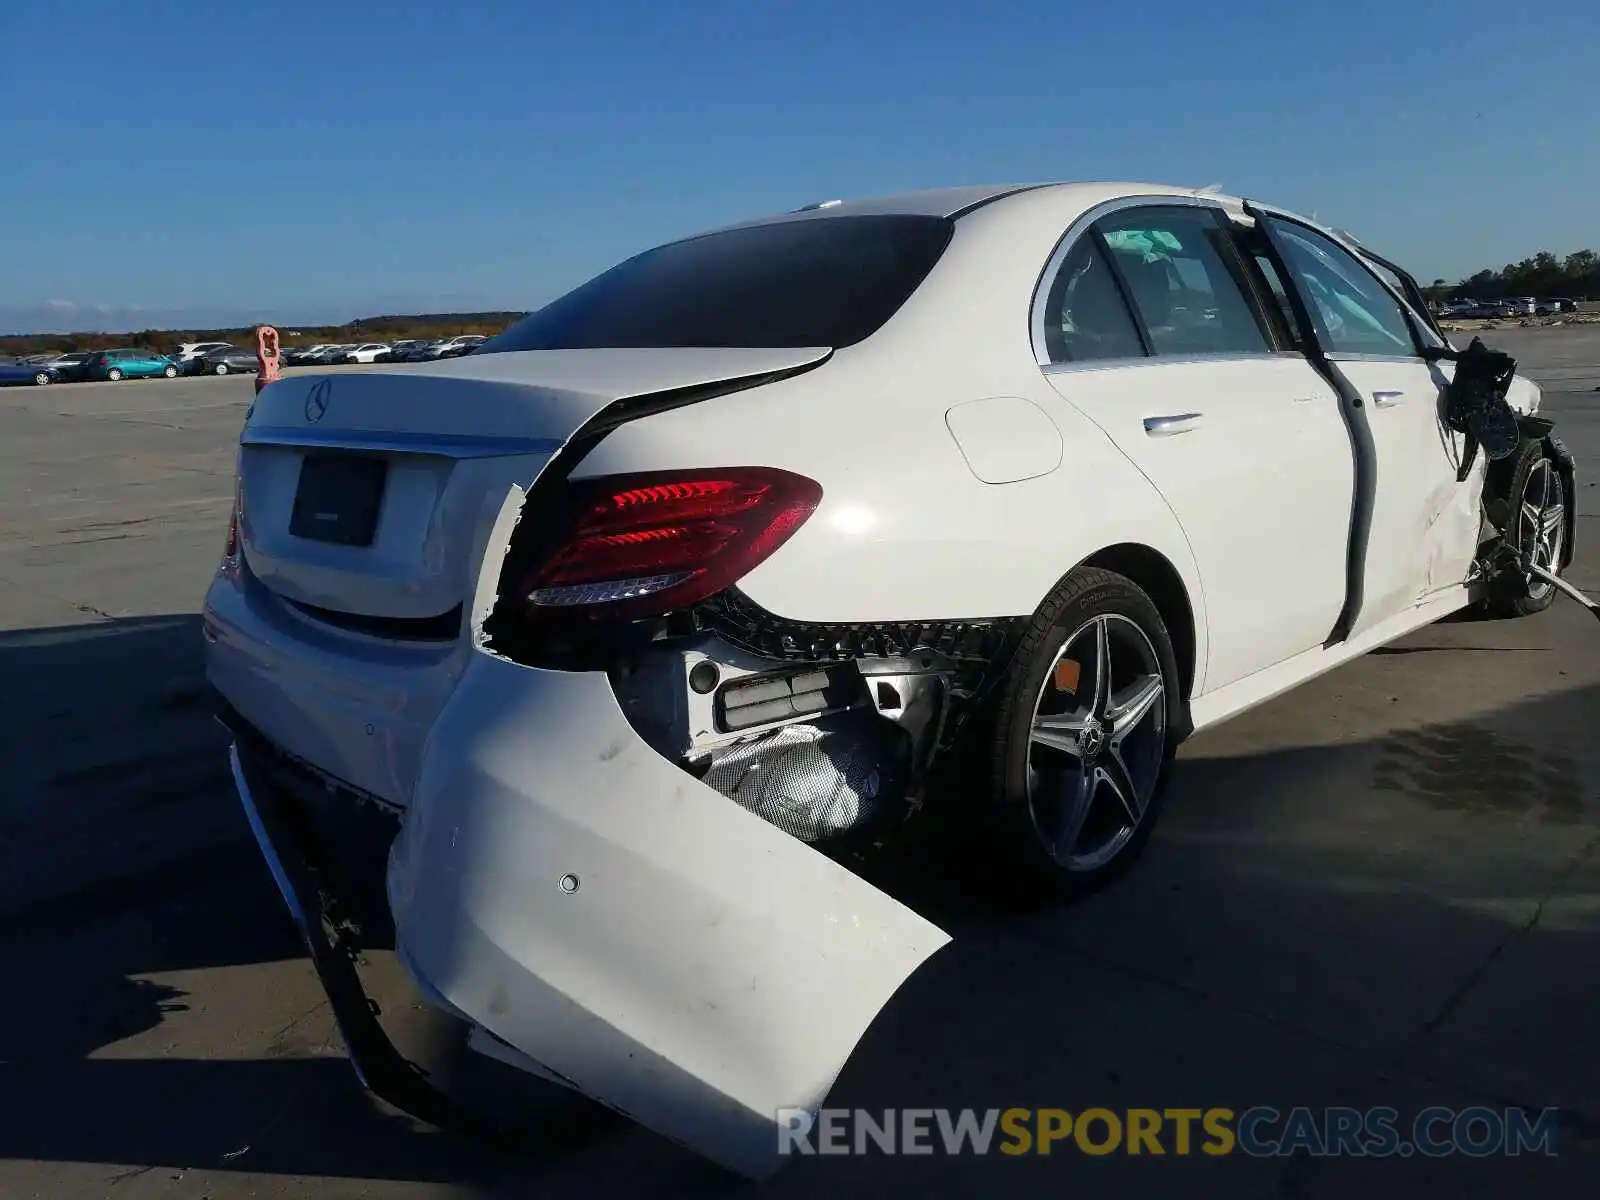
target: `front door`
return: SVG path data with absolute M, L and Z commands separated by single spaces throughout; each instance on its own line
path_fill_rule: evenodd
M 1265 218 L 1315 325 L 1317 337 L 1331 364 L 1346 378 L 1362 404 L 1355 412 L 1370 433 L 1375 470 L 1362 571 L 1361 602 L 1349 631 L 1352 637 L 1415 606 L 1433 593 L 1463 583 L 1476 553 L 1482 473 L 1486 459 L 1480 455 L 1466 481 L 1457 480 L 1464 445 L 1442 424 L 1443 395 L 1452 368 L 1449 362 L 1430 362 L 1422 356 L 1419 339 L 1427 336 L 1420 319 L 1409 315 L 1401 299 L 1356 255 L 1319 231 L 1290 220 L 1269 216 Z

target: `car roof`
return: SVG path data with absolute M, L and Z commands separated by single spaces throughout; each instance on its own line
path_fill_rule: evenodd
M 955 218 L 995 201 L 1026 192 L 1050 191 L 1063 203 L 1082 198 L 1086 206 L 1124 195 L 1204 196 L 1236 208 L 1244 201 L 1209 188 L 1134 182 L 1063 181 L 1057 182 L 996 184 L 948 187 L 853 199 L 823 200 L 791 211 L 740 221 L 720 228 L 729 229 L 789 221 L 857 215 L 913 215 Z

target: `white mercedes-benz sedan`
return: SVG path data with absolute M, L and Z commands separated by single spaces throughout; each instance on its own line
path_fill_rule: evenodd
M 247 817 L 320 973 L 365 1084 L 439 1125 L 478 1120 L 404 1060 L 374 1015 L 350 962 L 359 892 L 376 901 L 415 989 L 481 1053 L 581 1092 L 733 1169 L 758 1177 L 777 1166 L 779 1110 L 815 1110 L 877 1012 L 948 935 L 850 870 L 851 851 L 926 808 L 954 814 L 1018 894 L 1056 899 L 1097 886 L 1128 864 L 1148 839 L 1181 740 L 1470 603 L 1520 615 L 1546 606 L 1572 551 L 1572 463 L 1528 380 L 1503 373 L 1499 432 L 1451 421 L 1452 376 L 1465 360 L 1434 325 L 1413 278 L 1345 236 L 1277 208 L 1192 189 L 1121 183 L 959 188 L 817 205 L 644 251 L 542 308 L 461 359 L 280 379 L 261 391 L 241 432 L 233 523 L 204 611 L 208 666 Z M 330 828 L 360 811 L 371 871 L 347 865 Z

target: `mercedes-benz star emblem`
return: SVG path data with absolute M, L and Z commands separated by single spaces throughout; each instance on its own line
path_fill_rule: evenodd
M 1100 724 L 1096 721 L 1091 720 L 1082 730 L 1079 737 L 1080 754 L 1084 760 L 1091 761 L 1096 760 L 1104 747 L 1105 742 L 1104 731 Z
M 304 406 L 304 415 L 307 422 L 313 424 L 319 422 L 324 416 L 328 407 L 331 390 L 331 379 L 322 379 L 315 384 L 307 394 Z

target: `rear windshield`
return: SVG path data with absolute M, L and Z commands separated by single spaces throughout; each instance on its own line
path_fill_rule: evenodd
M 806 219 L 721 231 L 658 247 L 631 258 L 531 314 L 481 346 L 477 352 L 630 347 L 845 347 L 868 338 L 901 307 L 937 262 L 953 235 L 953 221 L 938 216 L 865 215 Z

